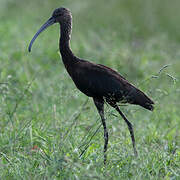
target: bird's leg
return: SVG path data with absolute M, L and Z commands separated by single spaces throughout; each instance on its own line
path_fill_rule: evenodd
M 105 120 L 104 115 L 104 100 L 102 99 L 93 98 L 94 102 L 95 105 L 101 118 L 104 130 L 104 142 L 105 140 L 104 145 L 104 164 L 106 164 L 107 157 L 106 150 L 107 152 L 108 140 L 108 131 L 107 129 Z
M 136 151 L 135 141 L 133 127 L 132 125 L 125 116 L 120 110 L 117 104 L 115 105 L 114 106 L 114 107 L 119 113 L 125 121 L 127 123 L 128 127 L 130 133 L 133 146 L 135 156 L 138 156 L 137 149 Z

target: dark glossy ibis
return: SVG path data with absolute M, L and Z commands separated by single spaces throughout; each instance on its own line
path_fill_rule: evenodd
M 77 88 L 86 95 L 93 98 L 96 107 L 101 118 L 104 129 L 104 141 L 105 139 L 104 148 L 104 163 L 106 163 L 106 154 L 108 143 L 108 131 L 106 126 L 106 122 L 104 116 L 104 103 L 105 101 L 111 106 L 117 110 L 127 124 L 130 133 L 134 151 L 135 155 L 137 155 L 137 151 L 136 151 L 134 134 L 132 125 L 118 107 L 117 102 L 128 103 L 132 104 L 139 105 L 151 111 L 153 110 L 153 106 L 154 102 L 141 91 L 131 84 L 123 77 L 117 72 L 110 68 L 100 64 L 95 64 L 91 62 L 81 59 L 75 56 L 72 52 L 70 48 L 70 39 L 72 27 L 72 17 L 71 13 L 68 9 L 60 7 L 62 8 L 55 9 L 50 19 L 48 19 L 46 23 L 41 26 L 41 27 L 34 36 L 30 43 L 28 51 L 30 52 L 33 43 L 40 33 L 50 26 L 56 23 L 60 23 L 60 36 L 59 47 L 62 59 L 66 69 L 69 74 L 74 82 Z

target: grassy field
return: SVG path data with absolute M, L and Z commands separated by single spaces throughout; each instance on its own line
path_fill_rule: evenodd
M 178 0 L 171 2 L 166 0 L 152 1 L 113 0 L 108 2 L 104 0 L 95 1 L 71 0 L 46 0 L 42 1 L 38 0 L 25 1 L 21 0 L 0 0 L 0 133 L 0 179 L 4 180 L 19 179 L 102 179 L 157 179 L 176 180 L 180 179 L 180 80 L 180 25 L 179 21 L 180 15 L 179 8 L 180 4 Z M 77 90 L 67 73 L 62 63 L 58 49 L 59 31 L 59 26 L 55 25 L 44 32 L 37 40 L 33 46 L 32 53 L 28 53 L 27 48 L 30 41 L 36 31 L 50 16 L 53 10 L 61 6 L 69 7 L 73 14 L 73 31 L 71 43 L 71 47 L 76 56 L 109 66 L 115 69 L 131 82 L 149 95 L 155 102 L 155 110 L 150 112 L 138 106 L 119 106 L 134 126 L 135 135 L 139 154 L 137 158 L 133 156 L 133 151 L 130 136 L 126 125 L 120 116 L 109 106 L 105 107 L 107 123 L 110 137 L 107 166 L 103 165 L 103 127 L 99 129 L 92 139 L 91 138 L 101 123 L 100 119 L 92 100 Z M 87 147 L 86 153 L 79 159 L 80 153 Z

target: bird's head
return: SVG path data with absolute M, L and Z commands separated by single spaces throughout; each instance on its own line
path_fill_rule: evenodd
M 55 9 L 52 14 L 52 15 L 41 27 L 36 33 L 32 39 L 29 45 L 28 50 L 30 53 L 32 45 L 35 40 L 41 32 L 42 32 L 47 28 L 52 25 L 56 23 L 60 23 L 61 24 L 63 22 L 67 22 L 71 21 L 71 17 L 72 18 L 70 10 L 69 10 L 65 8 L 62 7 Z
M 55 9 L 52 15 L 52 19 L 53 17 L 56 23 L 57 22 L 62 23 L 60 22 L 68 21 L 72 18 L 70 10 L 66 8 L 60 7 L 62 8 L 59 8 Z

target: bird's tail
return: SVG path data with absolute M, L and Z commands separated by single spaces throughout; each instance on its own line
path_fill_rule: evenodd
M 134 104 L 139 105 L 151 111 L 153 111 L 154 107 L 153 108 L 154 103 L 147 95 L 140 90 L 134 87 L 132 91 L 131 92 L 131 96 L 129 97 L 132 97 L 132 101 L 130 103 Z

